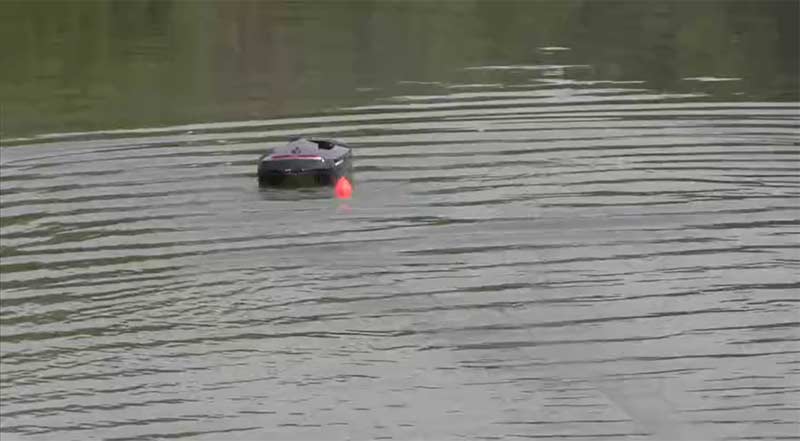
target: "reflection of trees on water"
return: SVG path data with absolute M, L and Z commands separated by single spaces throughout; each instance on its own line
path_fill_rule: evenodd
M 598 69 L 600 75 L 621 75 L 628 79 L 645 79 L 656 87 L 675 90 L 685 88 L 682 78 L 700 76 L 740 76 L 747 84 L 737 86 L 742 90 L 765 99 L 798 99 L 798 56 L 800 36 L 797 25 L 798 3 L 785 1 L 759 2 L 730 1 L 726 2 L 619 2 L 610 7 L 606 2 L 585 2 L 580 9 L 580 26 L 571 26 L 574 34 L 571 40 L 581 44 L 581 54 Z
M 648 86 L 668 90 L 688 90 L 698 86 L 682 78 L 701 76 L 740 77 L 744 80 L 728 86 L 752 99 L 798 100 L 798 3 L 793 1 L 637 2 L 574 1 L 556 2 L 489 2 L 465 1 L 431 4 L 420 2 L 320 2 L 314 3 L 149 1 L 145 2 L 3 2 L 0 6 L 0 56 L 4 67 L 0 72 L 4 134 L 45 131 L 90 129 L 264 117 L 322 111 L 331 107 L 368 102 L 373 96 L 355 91 L 362 88 L 387 97 L 401 92 L 398 81 L 469 81 L 462 67 L 492 64 L 589 64 L 593 69 L 570 74 L 603 79 L 647 80 Z M 544 53 L 536 48 L 553 45 L 569 47 L 571 51 Z

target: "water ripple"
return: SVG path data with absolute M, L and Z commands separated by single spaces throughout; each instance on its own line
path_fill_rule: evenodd
M 704 93 L 661 93 L 642 83 L 549 78 L 523 85 L 483 80 L 462 84 L 434 85 L 430 93 L 409 93 L 328 115 L 128 130 L 56 134 L 3 141 L 0 188 L 1 284 L 2 433 L 47 438 L 161 439 L 202 437 L 319 438 L 384 410 L 387 421 L 358 429 L 376 439 L 403 432 L 445 436 L 435 421 L 463 429 L 463 438 L 645 439 L 691 433 L 708 439 L 727 438 L 745 424 L 749 433 L 781 438 L 796 430 L 800 346 L 797 298 L 800 243 L 800 154 L 797 147 L 798 103 L 713 101 Z M 263 148 L 294 133 L 317 133 L 344 138 L 356 148 L 355 198 L 346 204 L 334 200 L 329 189 L 283 192 L 256 188 L 254 161 Z M 584 65 L 499 65 L 468 68 L 473 73 L 580 71 Z

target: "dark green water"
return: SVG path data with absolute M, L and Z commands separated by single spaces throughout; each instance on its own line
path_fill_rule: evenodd
M 737 440 L 794 439 L 800 428 L 800 144 L 798 1 L 636 2 L 174 2 L 1 2 L 0 13 L 0 439 L 5 440 L 211 440 L 468 439 Z M 350 201 L 335 200 L 330 187 L 308 190 L 258 189 L 255 158 L 296 132 L 339 137 L 355 147 L 355 194 Z
M 460 82 L 477 79 L 463 68 L 496 64 L 582 64 L 590 67 L 572 73 L 581 79 L 645 81 L 645 87 L 674 92 L 714 91 L 714 99 L 798 101 L 798 3 L 794 1 L 632 2 L 575 1 L 486 2 L 464 1 L 437 2 L 171 2 L 4 2 L 0 8 L 0 95 L 2 99 L 2 133 L 4 137 L 46 133 L 270 118 L 289 115 L 336 114 L 342 106 L 419 90 L 403 81 Z M 685 79 L 695 77 L 739 78 L 733 83 L 701 83 Z M 548 46 L 569 47 L 569 51 L 541 51 Z

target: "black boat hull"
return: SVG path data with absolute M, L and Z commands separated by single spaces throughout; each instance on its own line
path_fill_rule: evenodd
M 335 185 L 339 178 L 344 177 L 350 178 L 352 174 L 352 164 L 350 155 L 348 154 L 339 165 L 333 166 L 329 168 L 324 168 L 305 170 L 278 170 L 272 169 L 262 163 L 259 164 L 258 175 L 259 186 L 303 187 L 308 186 L 328 186 Z

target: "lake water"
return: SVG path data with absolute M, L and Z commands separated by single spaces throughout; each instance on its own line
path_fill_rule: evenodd
M 56 4 L 0 3 L 2 140 L 1 158 L 0 434 L 4 440 L 499 439 L 717 440 L 794 439 L 800 430 L 800 104 L 797 2 L 461 2 L 257 3 L 148 2 Z M 339 137 L 355 148 L 354 197 L 334 200 L 331 189 L 258 189 L 255 160 L 265 150 L 298 133 Z

